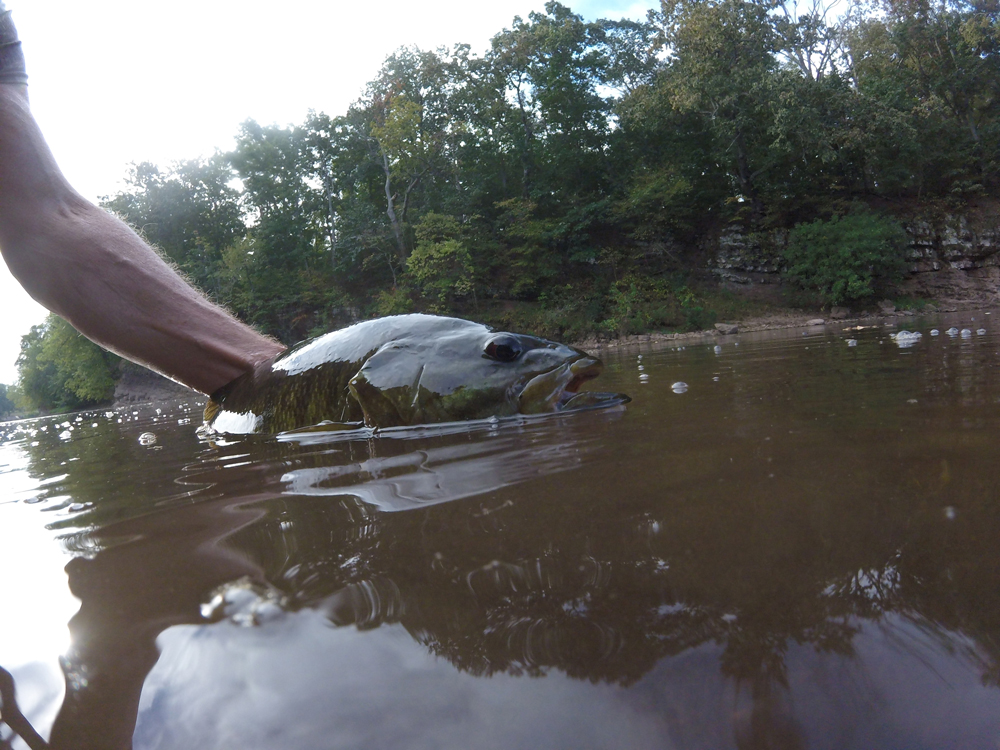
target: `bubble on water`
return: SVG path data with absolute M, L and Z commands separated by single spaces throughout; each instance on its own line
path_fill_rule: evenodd
M 157 438 L 155 434 L 151 432 L 144 432 L 139 436 L 138 440 L 139 444 L 145 446 L 149 446 L 153 445 L 157 442 Z
M 106 411 L 104 414 L 105 418 L 110 419 L 114 417 L 114 412 L 112 411 Z
M 856 339 L 848 339 L 846 344 L 850 347 L 854 347 L 857 346 L 858 342 Z
M 162 410 L 160 408 L 156 408 L 154 412 L 158 415 L 162 414 Z
M 931 336 L 938 336 L 940 332 L 939 331 L 938 329 L 931 329 L 931 331 L 929 332 Z
M 247 627 L 258 626 L 282 616 L 286 603 L 284 597 L 278 591 L 254 585 L 249 579 L 245 578 L 219 588 L 211 596 L 209 600 L 201 604 L 200 613 L 204 619 L 212 621 L 227 619 L 237 625 Z
M 640 362 L 643 358 L 643 355 L 639 354 L 638 356 L 637 354 L 637 358 Z
M 981 336 L 986 334 L 987 332 L 985 328 L 981 328 L 977 329 L 976 334 Z
M 713 381 L 717 382 L 720 380 L 719 376 L 714 376 L 713 379 Z
M 948 336 L 953 337 L 957 336 L 959 334 L 959 330 L 955 327 L 951 327 L 953 328 L 949 328 L 946 332 Z
M 688 390 L 688 386 L 685 382 L 679 381 L 672 384 L 671 389 L 675 393 L 680 394 L 684 393 Z
M 649 375 L 647 374 L 640 374 L 639 377 L 640 382 L 643 383 L 647 382 L 649 379 Z
M 637 368 L 638 371 L 641 372 L 645 370 L 644 366 L 640 364 Z
M 714 353 L 717 354 L 721 354 L 722 350 L 722 348 L 719 344 L 714 347 Z
M 907 402 L 909 404 L 914 404 L 918 403 L 918 400 L 914 398 L 910 398 L 912 399 L 908 399 Z
M 91 424 L 92 429 L 93 428 L 97 428 L 99 426 L 97 422 L 95 422 Z
M 922 334 L 919 332 L 912 332 L 904 330 L 890 336 L 900 348 L 908 348 L 913 346 L 922 338 Z
M 189 418 L 181 418 L 183 419 L 178 419 L 177 424 L 180 425 L 187 425 L 191 424 L 191 419 Z
M 943 510 L 944 515 L 947 520 L 954 520 L 957 515 L 957 509 L 953 506 L 946 506 Z
M 64 430 L 64 431 L 60 433 L 58 437 L 62 440 L 67 440 L 71 438 L 72 434 L 70 430 Z
M 969 329 L 962 329 L 960 333 L 961 337 L 961 338 L 965 339 L 966 338 L 971 338 L 973 332 Z

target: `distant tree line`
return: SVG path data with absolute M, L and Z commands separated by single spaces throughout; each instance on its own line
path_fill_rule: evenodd
M 361 317 L 417 310 L 457 314 L 565 338 L 648 329 L 698 327 L 711 321 L 711 294 L 689 273 L 703 237 L 735 221 L 751 231 L 813 226 L 892 201 L 963 201 L 992 194 L 1000 181 L 1000 18 L 997 0 L 891 0 L 851 6 L 835 18 L 821 0 L 664 0 L 644 21 L 585 20 L 557 1 L 500 31 L 482 56 L 465 45 L 434 51 L 404 48 L 389 56 L 357 102 L 339 116 L 312 112 L 293 128 L 243 123 L 233 151 L 164 168 L 145 163 L 132 166 L 125 190 L 102 202 L 161 250 L 190 280 L 251 324 L 290 343 Z M 29 403 L 46 404 L 32 382 L 42 366 L 60 369 L 40 356 L 46 337 L 64 335 L 54 320 L 24 338 L 20 391 Z M 812 286 L 827 301 L 863 300 L 873 289 L 855 281 Z M 68 390 L 90 400 L 99 377 L 66 378 Z M 873 257 L 895 267 L 900 246 L 891 243 Z M 792 261 L 804 286 L 811 284 L 801 253 Z M 881 225 L 880 236 L 899 235 Z M 854 291 L 836 299 L 835 288 Z

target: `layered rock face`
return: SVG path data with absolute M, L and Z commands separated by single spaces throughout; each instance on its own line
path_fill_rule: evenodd
M 980 206 L 970 210 L 968 214 L 939 213 L 932 217 L 918 214 L 902 221 L 910 240 L 906 253 L 909 271 L 899 291 L 906 295 L 984 304 L 1000 301 L 1000 208 Z M 747 232 L 740 226 L 731 225 L 725 228 L 703 248 L 707 253 L 710 269 L 722 282 L 739 285 L 780 283 L 780 273 L 783 267 L 782 251 L 787 241 L 787 231 Z

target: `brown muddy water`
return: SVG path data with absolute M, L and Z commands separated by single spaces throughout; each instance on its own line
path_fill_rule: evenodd
M 607 370 L 594 387 L 633 395 L 627 408 L 368 434 L 310 434 L 209 441 L 198 437 L 199 404 L 179 402 L 4 424 L 0 456 L 0 664 L 14 676 L 21 709 L 40 734 L 58 748 L 488 748 L 994 748 L 1000 739 L 1000 324 L 1000 314 L 968 313 L 849 333 L 830 327 L 604 354 Z M 924 335 L 910 347 L 889 337 L 904 327 Z

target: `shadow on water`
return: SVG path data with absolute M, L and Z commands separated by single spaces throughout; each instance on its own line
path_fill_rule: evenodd
M 65 569 L 81 608 L 70 622 L 72 645 L 62 662 L 67 692 L 51 731 L 51 747 L 180 747 L 180 737 L 218 736 L 219 726 L 169 727 L 172 707 L 214 699 L 152 688 L 198 668 L 164 637 L 175 626 L 194 627 L 187 648 L 240 649 L 242 633 L 272 634 L 303 672 L 291 695 L 272 699 L 285 708 L 345 677 L 309 673 L 316 652 L 296 648 L 295 629 L 320 619 L 330 632 L 352 631 L 352 648 L 363 649 L 369 634 L 399 631 L 450 666 L 454 677 L 566 677 L 594 686 L 613 686 L 636 714 L 652 716 L 647 741 L 629 747 L 935 747 L 946 736 L 978 748 L 983 726 L 997 728 L 1000 672 L 999 506 L 1000 469 L 991 458 L 1000 394 L 995 347 L 929 339 L 910 352 L 873 330 L 855 348 L 837 336 L 677 351 L 623 355 L 610 363 L 612 386 L 634 391 L 636 401 L 626 409 L 384 434 L 300 433 L 276 439 L 198 440 L 182 406 L 152 412 L 24 424 L 10 431 L 6 449 L 23 451 L 36 486 L 31 497 L 73 558 Z M 959 673 L 973 675 L 978 706 L 929 728 L 918 721 L 893 740 L 903 701 L 930 718 Z M 939 678 L 941 692 L 913 692 L 874 673 L 906 674 L 903 664 L 920 663 Z M 413 687 L 400 685 L 384 700 L 405 714 Z M 436 746 L 463 746 L 441 728 Z M 677 396 L 669 385 L 683 378 L 690 390 Z M 453 709 L 439 709 L 436 721 L 447 727 Z M 595 737 L 575 746 L 612 747 Z M 155 432 L 156 442 L 139 443 L 141 432 Z M 309 738 L 283 746 L 319 747 Z

